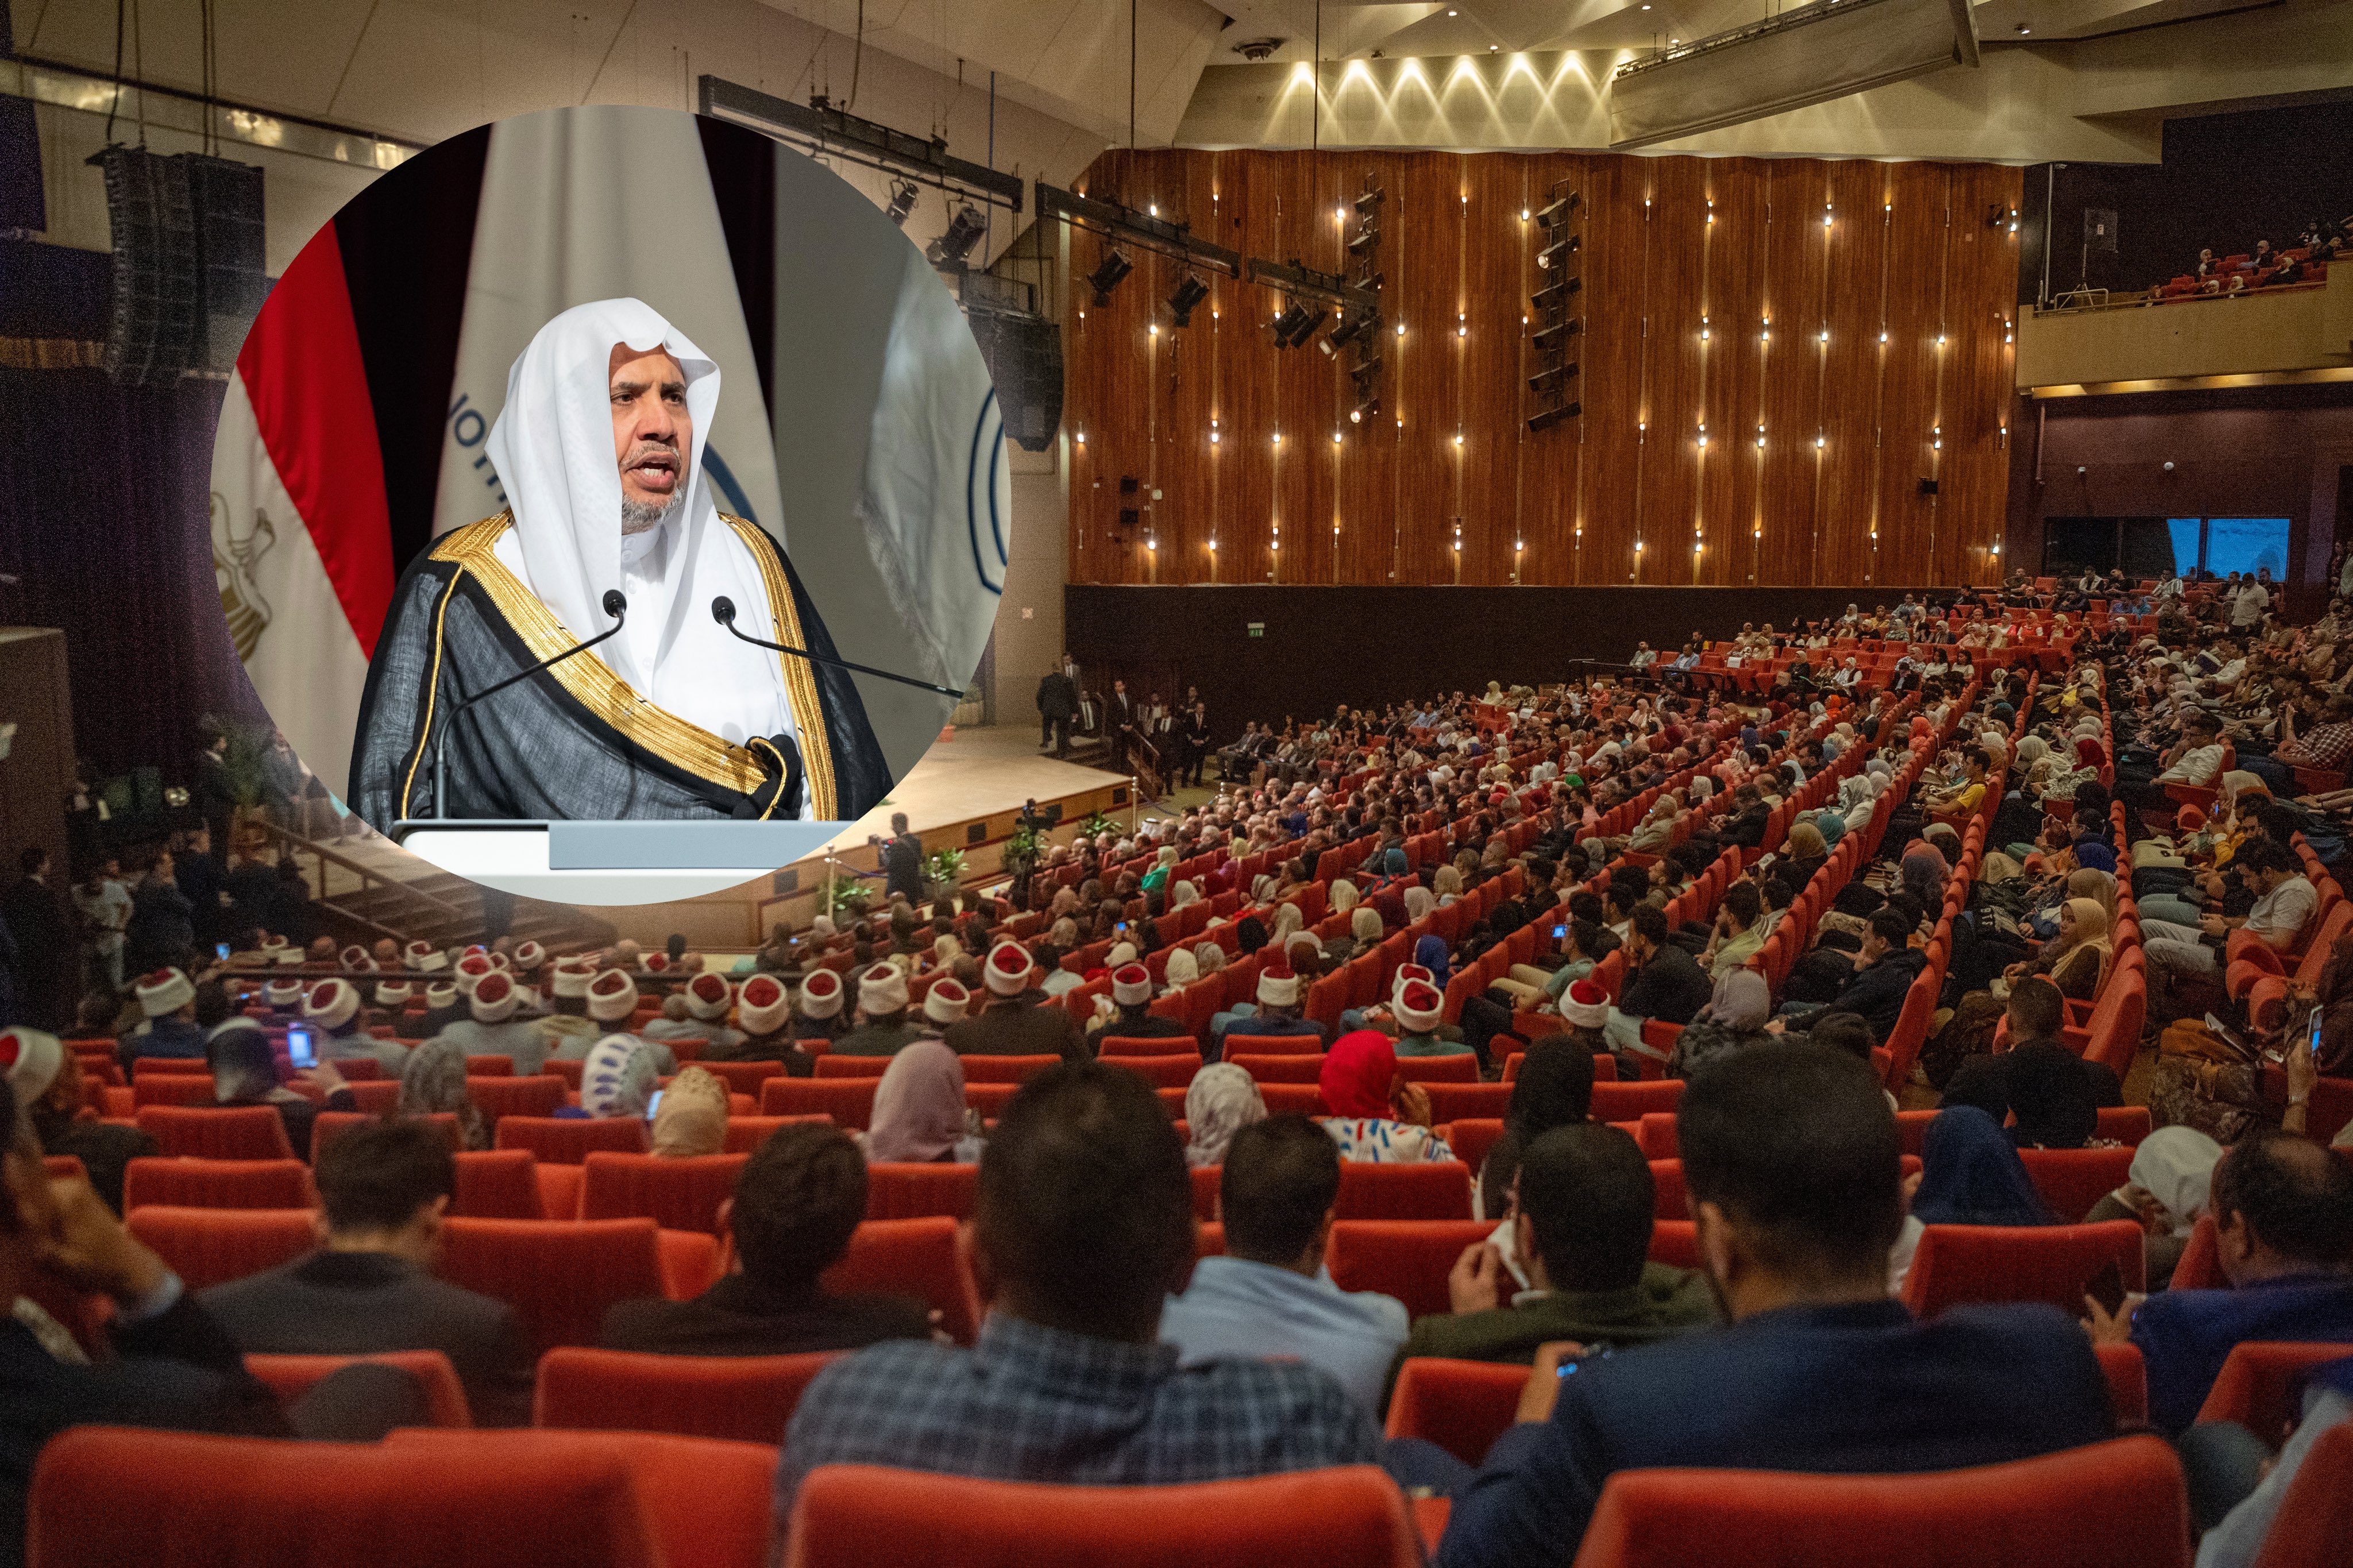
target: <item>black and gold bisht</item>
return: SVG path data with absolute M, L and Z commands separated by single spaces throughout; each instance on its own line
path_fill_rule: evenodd
M 579 640 L 492 554 L 494 542 L 513 522 L 507 512 L 447 534 L 409 565 L 396 591 L 364 686 L 350 775 L 353 809 L 381 832 L 403 818 L 591 820 L 795 816 L 804 791 L 819 820 L 854 820 L 884 798 L 892 780 L 858 691 L 847 671 L 778 654 L 797 736 L 798 767 L 782 736 L 733 744 L 647 701 L 589 649 L 534 675 L 451 719 L 459 703 Z M 744 519 L 720 514 L 758 561 L 777 640 L 832 658 L 835 646 L 787 558 L 770 535 Z M 446 745 L 447 802 L 434 802 L 435 745 Z

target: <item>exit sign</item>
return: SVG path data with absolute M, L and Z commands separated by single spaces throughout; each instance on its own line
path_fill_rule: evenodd
M 1264 631 L 1264 623 L 1247 623 L 1247 636 L 1253 638 L 1262 637 Z

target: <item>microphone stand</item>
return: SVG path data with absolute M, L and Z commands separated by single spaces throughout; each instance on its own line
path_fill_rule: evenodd
M 445 787 L 445 761 L 447 738 L 459 718 L 473 706 L 534 674 L 539 673 L 617 635 L 625 625 L 627 600 L 618 589 L 610 589 L 604 595 L 600 605 L 616 622 L 609 629 L 528 668 L 459 702 L 450 712 L 447 722 L 435 738 L 433 784 L 435 818 L 448 821 Z
M 959 700 L 965 694 L 962 689 L 946 687 L 869 666 L 756 637 L 741 631 L 734 624 L 737 611 L 730 597 L 716 596 L 711 605 L 714 620 L 738 639 L 771 650 L 799 657 L 813 663 L 864 673 Z

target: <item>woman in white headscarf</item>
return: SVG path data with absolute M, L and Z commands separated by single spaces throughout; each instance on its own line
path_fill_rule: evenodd
M 2123 1218 L 2138 1221 L 2146 1232 L 2144 1246 L 2149 1289 L 2158 1289 L 2171 1279 L 2198 1216 L 2208 1208 L 2211 1175 L 2224 1151 L 2212 1138 L 2190 1127 L 2177 1125 L 2156 1129 L 2137 1145 L 2126 1184 L 2104 1197 L 2086 1217 L 2086 1224 Z
M 1330 885 L 1328 899 L 1329 912 L 1343 913 L 1352 910 L 1358 902 L 1359 893 L 1356 884 L 1347 879 L 1335 879 Z
M 892 1059 L 877 1087 L 870 1129 L 860 1140 L 870 1163 L 976 1163 L 982 1140 L 970 1131 L 965 1100 L 965 1080 L 959 1057 L 940 1040 L 918 1040 L 902 1047 Z
M 604 1037 L 592 1047 L 583 1065 L 580 1109 L 585 1115 L 592 1119 L 642 1118 L 658 1084 L 661 1061 L 653 1045 L 632 1035 L 615 1034 Z
M 1242 1127 L 1265 1119 L 1268 1113 L 1257 1085 L 1245 1069 L 1231 1063 L 1220 1062 L 1205 1067 L 1195 1074 L 1186 1096 L 1185 1109 L 1189 1140 L 1185 1152 L 1189 1167 L 1219 1165 L 1235 1132 Z

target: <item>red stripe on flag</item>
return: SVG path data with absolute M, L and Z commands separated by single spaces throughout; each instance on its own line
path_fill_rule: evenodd
M 270 293 L 238 355 L 237 367 L 266 448 L 311 538 L 358 643 L 371 658 L 396 587 L 383 461 L 335 230 L 331 223 L 304 247 Z

